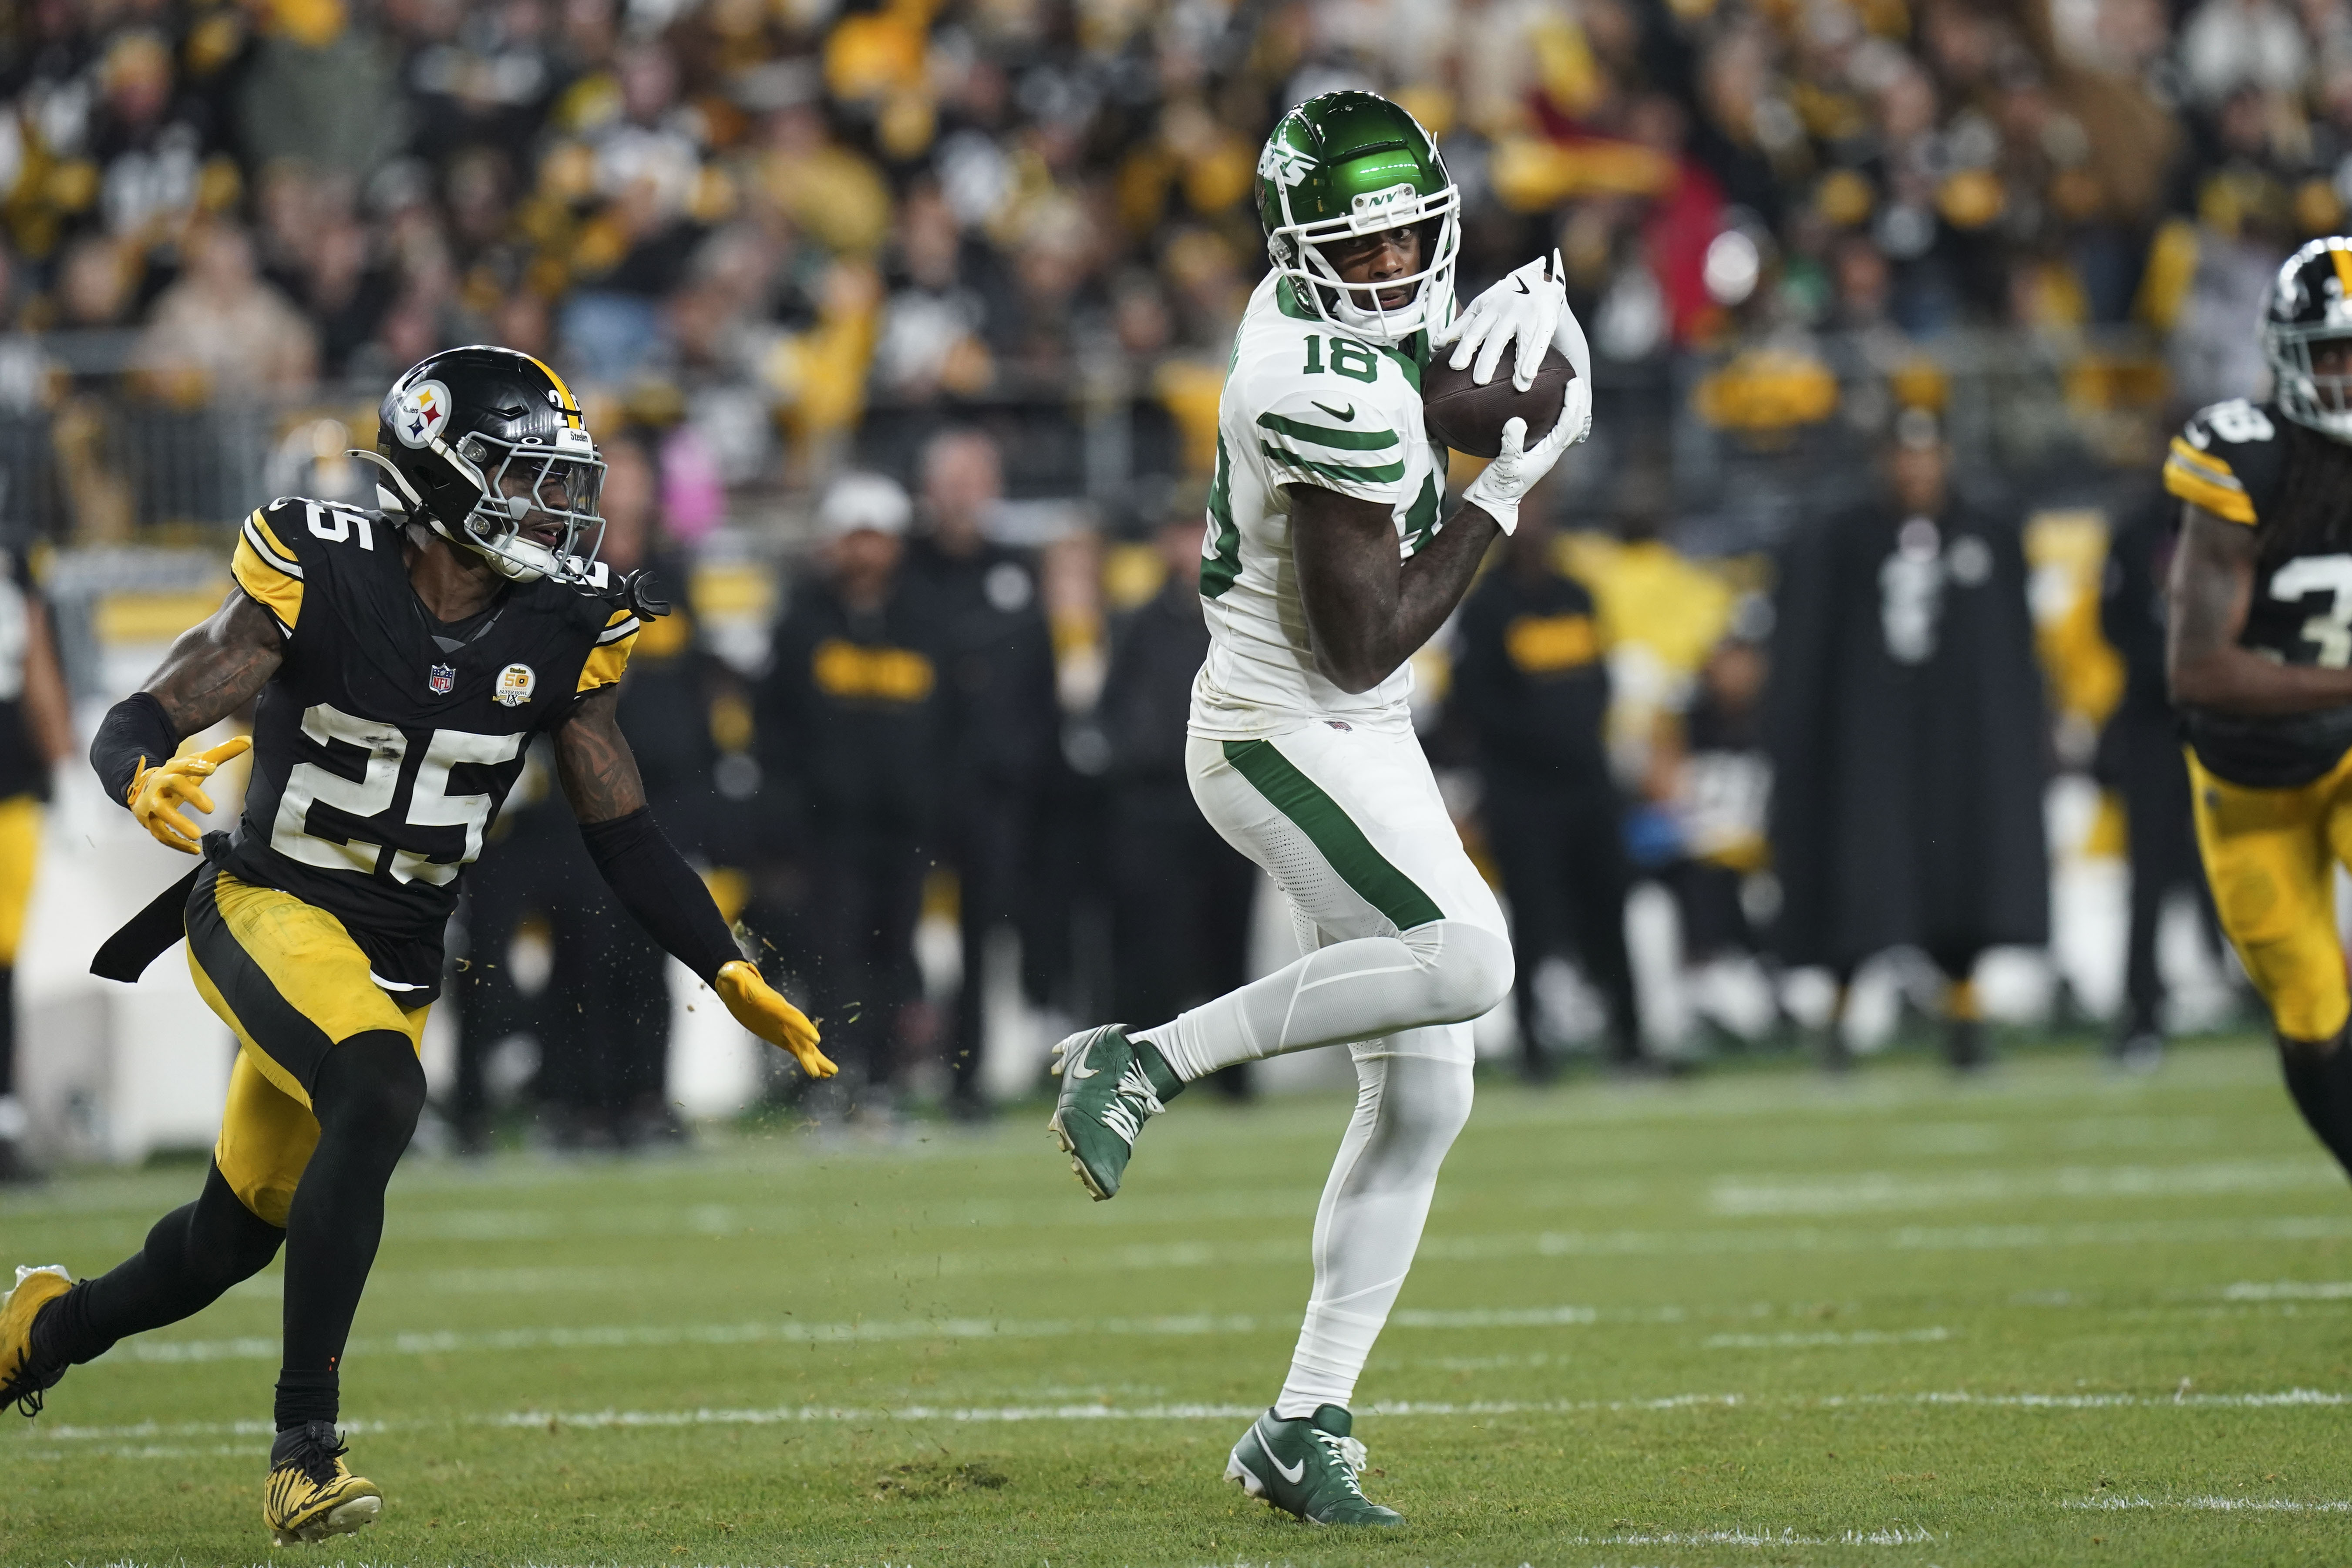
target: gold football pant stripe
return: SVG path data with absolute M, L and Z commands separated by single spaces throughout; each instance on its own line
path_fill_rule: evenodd
M 42 804 L 30 794 L 0 799 L 0 968 L 13 967 L 19 949 L 38 855 L 43 815 Z
M 2352 1015 L 2334 900 L 2334 866 L 2352 863 L 2352 752 L 2324 776 L 2305 785 L 2274 789 L 2253 788 L 2221 780 L 2203 767 L 2191 750 L 2189 755 L 2197 836 L 2220 921 L 2284 1037 L 2310 1042 L 2331 1039 Z
M 403 1010 L 374 983 L 366 956 L 336 918 L 292 896 L 215 870 L 199 879 L 188 908 L 188 962 L 196 987 L 213 1011 L 230 1026 L 240 1045 L 215 1159 L 233 1191 L 260 1219 L 282 1226 L 295 1188 L 320 1136 L 309 1093 L 320 1066 L 331 1046 L 360 1034 L 390 1029 L 418 1047 L 429 1006 Z

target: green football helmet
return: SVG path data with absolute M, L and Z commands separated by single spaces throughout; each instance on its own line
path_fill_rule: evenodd
M 1459 194 L 1432 138 L 1407 110 L 1373 93 L 1341 89 L 1310 99 L 1283 115 L 1264 146 L 1257 170 L 1258 205 L 1274 268 L 1290 280 L 1301 303 L 1336 326 L 1391 345 L 1452 319 L 1459 239 Z M 1370 287 L 1344 285 L 1321 246 L 1402 226 L 1423 228 L 1422 270 Z M 1409 304 L 1383 309 L 1377 294 L 1409 284 L 1416 289 Z

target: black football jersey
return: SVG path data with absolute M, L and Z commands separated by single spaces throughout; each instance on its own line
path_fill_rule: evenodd
M 2232 522 L 2261 530 L 2286 477 L 2290 450 L 2284 437 L 2284 417 L 2274 405 L 2237 399 L 2199 412 L 2172 441 L 2163 477 L 2168 492 Z M 2300 554 L 2258 566 L 2241 645 L 2283 663 L 2341 668 L 2352 664 L 2352 552 Z M 2288 787 L 2308 783 L 2330 771 L 2352 745 L 2352 705 L 2280 718 L 2239 716 L 2191 710 L 2184 714 L 2184 730 L 2201 763 L 2224 780 L 2254 787 Z
M 501 805 L 521 772 L 530 736 L 557 727 L 583 694 L 619 682 L 639 626 L 633 613 L 613 603 L 543 581 L 509 585 L 482 614 L 456 626 L 436 622 L 412 586 L 403 555 L 404 519 L 291 497 L 256 511 L 244 523 L 231 564 L 238 586 L 275 616 L 284 640 L 284 660 L 257 702 L 251 783 L 226 868 L 243 879 L 278 889 L 335 915 L 369 957 L 374 978 L 406 1006 L 420 1005 L 438 994 L 444 924 L 456 901 L 461 871 L 479 855 Z

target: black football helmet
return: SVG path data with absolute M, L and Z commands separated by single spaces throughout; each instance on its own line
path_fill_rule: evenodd
M 570 388 L 550 367 L 530 355 L 502 347 L 479 345 L 447 350 L 425 358 L 397 379 L 382 401 L 376 450 L 352 452 L 381 470 L 376 492 L 383 508 L 421 521 L 451 542 L 477 552 L 499 574 L 518 583 L 547 578 L 588 592 L 604 587 L 602 573 L 592 571 L 604 525 L 597 508 L 605 468 Z M 532 536 L 551 524 L 555 531 L 547 539 Z
M 2273 374 L 2273 397 L 2283 415 L 2336 440 L 2352 443 L 2352 374 L 2321 374 L 2314 368 L 2314 348 L 2320 344 L 2352 340 L 2352 237 L 2330 237 L 2310 240 L 2281 267 L 2269 290 L 2263 329 L 2263 352 Z

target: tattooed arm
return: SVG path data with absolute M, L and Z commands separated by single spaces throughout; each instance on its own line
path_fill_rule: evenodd
M 2245 626 L 2256 573 L 2257 543 L 2254 531 L 2189 503 L 2167 586 L 2167 670 L 2172 700 L 2179 706 L 2244 716 L 2290 715 L 2352 704 L 2352 669 L 2284 664 L 2242 646 L 2238 640 Z
M 1342 690 L 1358 694 L 1378 686 L 1427 641 L 1457 605 L 1501 528 L 1485 510 L 1466 503 L 1410 560 L 1401 561 L 1397 533 L 1390 508 L 1311 485 L 1289 485 L 1295 557 L 1313 652 L 1318 670 Z
M 836 1068 L 819 1048 L 818 1030 L 809 1019 L 762 979 L 754 964 L 743 959 L 728 923 L 704 883 L 663 834 L 647 805 L 634 755 L 617 723 L 618 687 L 605 687 L 579 700 L 555 736 L 560 777 L 591 856 L 614 895 L 654 941 L 714 988 L 734 1018 L 755 1036 L 790 1052 L 811 1077 L 829 1077 Z
M 210 727 L 250 702 L 281 666 L 284 644 L 272 614 L 241 589 L 235 589 L 211 617 L 179 636 L 163 663 L 141 688 L 161 705 L 177 737 L 183 738 Z
M 618 687 L 608 685 L 582 698 L 554 735 L 558 769 L 563 789 L 577 819 L 584 826 L 609 822 L 646 808 L 647 804 L 634 754 L 617 722 Z

